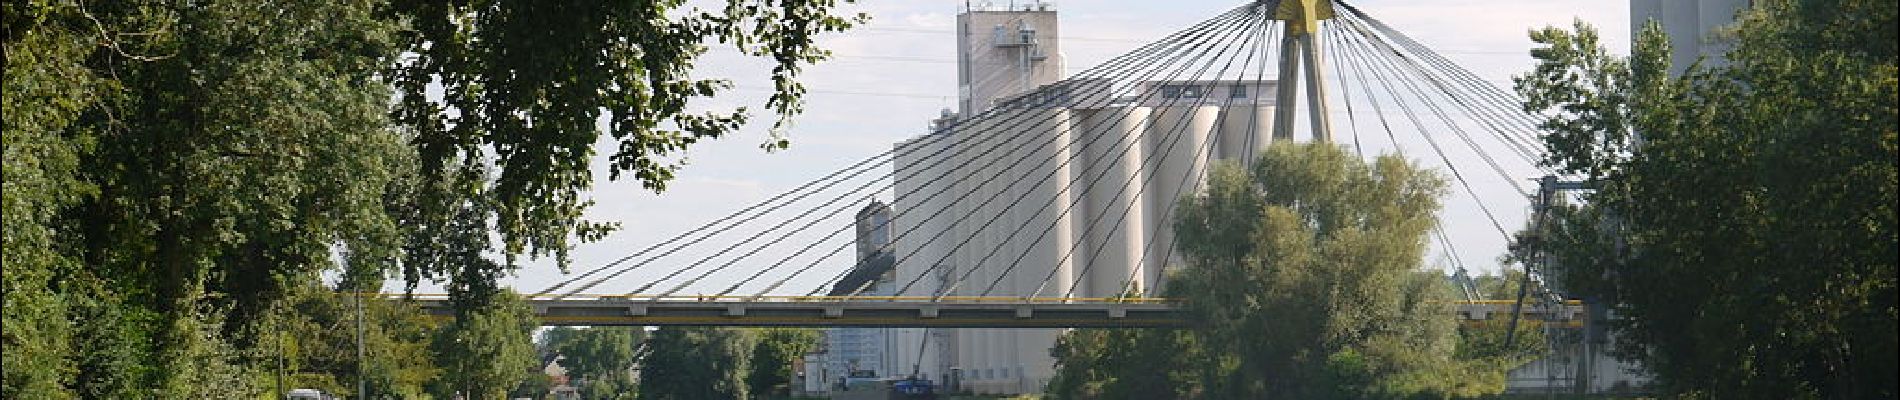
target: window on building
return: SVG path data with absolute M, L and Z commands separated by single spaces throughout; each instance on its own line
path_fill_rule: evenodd
M 1239 99 L 1247 98 L 1249 95 L 1247 86 L 1241 85 L 1233 85 L 1230 89 L 1230 98 Z
M 1182 87 L 1182 98 L 1202 98 L 1205 94 L 1202 86 L 1194 85 L 1190 85 Z
M 1171 99 L 1182 98 L 1194 99 L 1204 97 L 1206 89 L 1203 85 L 1161 85 L 1162 97 Z

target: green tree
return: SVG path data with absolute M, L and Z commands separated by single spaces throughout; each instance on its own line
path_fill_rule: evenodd
M 599 379 L 587 380 L 579 390 L 582 398 L 598 400 L 628 400 L 637 399 L 639 387 L 628 374 L 616 374 Z
M 833 15 L 837 0 L 730 0 L 712 11 L 686 7 L 683 1 L 497 2 L 446 3 L 404 0 L 193 2 L 81 2 L 36 0 L 5 3 L 5 151 L 4 396 L 10 398 L 100 398 L 192 397 L 215 383 L 268 373 L 276 359 L 260 355 L 276 341 L 254 325 L 324 270 L 345 276 L 351 288 L 399 270 L 412 285 L 424 279 L 444 282 L 465 314 L 485 314 L 516 257 L 553 255 L 563 263 L 572 239 L 595 240 L 609 226 L 581 221 L 594 145 L 602 135 L 614 137 L 613 174 L 628 172 L 657 191 L 679 166 L 678 154 L 693 143 L 729 134 L 747 119 L 743 111 L 691 114 L 702 99 L 728 92 L 725 81 L 687 78 L 687 69 L 715 42 L 773 62 L 774 95 L 765 104 L 783 120 L 800 109 L 799 71 L 827 55 L 813 41 L 818 34 L 845 29 L 857 20 Z M 783 147 L 785 139 L 775 131 L 768 148 Z
M 1501 367 L 1497 371 L 1507 371 L 1543 355 L 1546 349 L 1544 330 L 1537 326 L 1538 321 L 1521 320 L 1515 334 L 1514 342 L 1507 344 L 1507 334 L 1511 331 L 1509 325 L 1509 315 L 1494 315 L 1488 319 L 1461 324 L 1458 330 L 1459 339 L 1456 353 L 1459 359 L 1496 363 Z M 1523 271 L 1505 266 L 1498 275 L 1482 275 L 1472 279 L 1480 300 L 1505 301 L 1515 301 L 1519 286 L 1523 283 Z M 1533 281 L 1532 291 L 1537 287 Z
M 462 311 L 436 334 L 432 345 L 437 365 L 443 369 L 441 378 L 434 382 L 432 391 L 436 397 L 451 398 L 458 394 L 473 399 L 501 399 L 530 375 L 540 373 L 532 341 L 532 333 L 539 323 L 522 297 L 509 290 L 494 298 L 490 306 L 478 310 Z
M 4 252 L 0 257 L 0 283 L 4 283 L 4 335 L 0 337 L 4 344 L 4 386 L 0 386 L 0 397 L 57 399 L 74 397 L 68 389 L 78 368 L 70 340 L 77 330 L 66 322 L 76 313 L 68 303 L 81 299 L 68 296 L 58 277 L 78 268 L 80 261 L 61 237 L 70 237 L 77 229 L 60 214 L 93 193 L 93 187 L 77 177 L 78 165 L 91 135 L 66 129 L 98 103 L 101 92 L 108 91 L 110 82 L 85 68 L 84 59 L 90 53 L 89 36 L 75 24 L 44 22 L 49 19 L 72 16 L 71 7 L 47 4 L 8 3 L 4 6 L 5 56 L 4 96 L 0 98 L 0 112 L 5 122 L 0 131 L 4 136 L 4 192 L 0 197 Z
M 1238 354 L 1239 362 L 1211 395 L 1218 397 L 1261 397 L 1270 393 L 1306 397 L 1405 397 L 1423 393 L 1466 395 L 1486 391 L 1463 386 L 1462 375 L 1470 371 L 1451 357 L 1455 346 L 1454 326 L 1441 278 L 1421 270 L 1427 232 L 1432 228 L 1444 188 L 1442 179 L 1395 156 L 1383 156 L 1367 164 L 1335 146 L 1319 145 L 1273 145 L 1250 172 L 1227 164 L 1212 170 L 1206 194 L 1184 200 L 1175 225 L 1188 263 L 1170 288 L 1185 296 L 1191 315 L 1207 324 L 1206 339 L 1213 347 Z
M 1061 336 L 1051 351 L 1056 361 L 1056 372 L 1046 389 L 1051 399 L 1187 399 L 1203 397 L 1208 377 L 1225 375 L 1221 372 L 1232 368 L 1235 359 L 1229 355 L 1208 353 L 1196 334 L 1191 330 L 1117 329 L 1076 329 Z
M 1449 304 L 1451 290 L 1441 275 L 1423 269 L 1427 233 L 1432 229 L 1445 183 L 1434 174 L 1391 155 L 1365 163 L 1343 149 L 1323 144 L 1274 144 L 1249 171 L 1227 162 L 1212 169 L 1205 192 L 1182 199 L 1175 224 L 1186 265 L 1170 274 L 1169 296 L 1184 299 L 1195 328 L 1175 331 L 1077 330 L 1063 336 L 1054 352 L 1060 369 L 1050 386 L 1052 398 L 1373 398 L 1470 397 L 1502 393 L 1506 371 L 1522 362 L 1522 354 L 1496 351 L 1481 341 L 1464 342 Z
M 794 361 L 817 349 L 821 340 L 820 332 L 806 328 L 765 328 L 752 331 L 756 338 L 749 362 L 750 368 L 746 380 L 750 393 L 756 398 L 784 398 L 788 397 L 797 372 L 793 369 Z
M 547 397 L 553 386 L 553 382 L 550 376 L 538 373 L 531 373 L 516 386 L 510 390 L 507 397 L 511 399 L 522 398 L 534 399 Z
M 669 327 L 654 330 L 649 344 L 650 352 L 645 358 L 641 369 L 639 399 L 646 400 L 730 399 L 748 398 L 749 351 L 753 348 L 755 339 L 746 331 L 726 328 L 698 327 Z
M 1530 244 L 1556 258 L 1567 290 L 1608 301 L 1623 318 L 1613 323 L 1625 356 L 1639 359 L 1657 376 L 1660 388 L 1669 395 L 1694 398 L 1890 398 L 1900 394 L 1893 376 L 1900 373 L 1900 349 L 1896 349 L 1896 265 L 1900 263 L 1900 232 L 1895 231 L 1899 115 L 1895 29 L 1898 4 L 1872 0 L 1756 1 L 1723 36 L 1734 43 L 1726 67 L 1691 66 L 1682 76 L 1669 76 L 1668 43 L 1656 24 L 1646 26 L 1628 59 L 1611 56 L 1600 45 L 1595 31 L 1579 22 L 1573 31 L 1548 28 L 1532 32 L 1538 67 L 1516 81 L 1527 111 L 1543 114 L 1544 141 L 1551 152 L 1543 163 L 1593 179 L 1598 187 L 1583 206 L 1558 209 L 1555 226 Z
M 442 373 L 431 360 L 430 345 L 438 324 L 416 307 L 403 301 L 357 296 L 353 293 L 312 282 L 295 288 L 267 321 L 260 321 L 252 326 L 259 338 L 258 349 L 266 355 L 261 369 L 285 376 L 287 388 L 315 388 L 341 396 L 377 398 L 415 398 L 427 396 L 427 385 Z M 367 394 L 357 393 L 357 380 L 363 380 Z M 361 326 L 362 353 L 358 352 L 359 322 Z M 258 382 L 274 386 L 276 382 Z M 360 311 L 356 301 L 361 298 Z
M 689 8 L 684 0 L 638 1 L 521 2 L 488 0 L 448 3 L 414 0 L 392 0 L 385 12 L 409 24 L 396 38 L 405 56 L 389 76 L 401 95 L 393 116 L 409 132 L 420 162 L 413 186 L 399 206 L 409 228 L 405 271 L 411 285 L 423 279 L 446 280 L 452 296 L 475 299 L 495 290 L 494 279 L 512 268 L 518 256 L 551 256 L 565 269 L 573 241 L 595 241 L 616 225 L 581 219 L 590 202 L 581 195 L 595 183 L 590 164 L 602 136 L 611 136 L 609 179 L 628 172 L 647 189 L 662 190 L 683 162 L 673 158 L 698 141 L 724 137 L 749 121 L 746 108 L 695 113 L 699 101 L 732 89 L 729 80 L 694 78 L 688 73 L 712 44 L 729 45 L 744 54 L 771 59 L 774 90 L 765 105 L 782 118 L 764 147 L 775 150 L 787 144 L 777 128 L 802 109 L 803 86 L 795 80 L 804 67 L 830 55 L 813 44 L 819 34 L 844 30 L 860 19 L 831 15 L 839 0 L 726 0 L 720 9 Z M 490 262 L 484 255 L 497 248 L 504 259 Z
M 567 371 L 570 378 L 580 380 L 583 391 L 592 399 L 632 398 L 632 383 L 630 375 L 637 356 L 635 352 L 645 338 L 645 330 L 635 327 L 593 327 L 595 328 L 554 331 L 547 332 L 551 343 L 562 357 L 559 362 Z
M 48 354 L 45 366 L 74 366 L 61 376 L 34 376 L 83 395 L 117 397 L 199 397 L 199 391 L 245 376 L 256 343 L 240 333 L 291 286 L 290 280 L 333 265 L 334 248 L 371 260 L 393 246 L 393 223 L 382 214 L 382 190 L 403 149 L 386 120 L 389 89 L 373 82 L 380 55 L 307 49 L 350 49 L 378 41 L 392 24 L 370 17 L 368 4 L 98 4 L 87 7 L 60 2 L 7 4 L 8 82 L 8 108 L 8 197 L 27 203 L 8 210 L 8 253 L 44 259 L 18 264 L 31 286 L 16 293 L 64 303 L 71 337 L 111 338 L 70 342 L 65 355 Z M 38 247 L 33 238 L 54 231 L 66 236 L 57 247 Z M 211 397 L 244 396 L 241 385 Z M 9 371 L 8 386 L 46 387 L 22 383 Z M 45 159 L 23 164 L 23 156 Z

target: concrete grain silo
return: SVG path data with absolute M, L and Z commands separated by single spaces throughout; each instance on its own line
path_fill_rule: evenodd
M 1025 9 L 972 9 L 959 16 L 959 103 L 962 108 L 935 121 L 930 134 L 898 144 L 894 228 L 897 282 L 918 282 L 902 295 L 1022 297 L 1114 297 L 1135 286 L 1153 295 L 1171 248 L 1173 207 L 1181 197 L 1198 191 L 1211 161 L 1250 159 L 1269 143 L 1274 109 L 1274 81 L 1222 79 L 1151 81 L 1093 78 L 1062 81 L 1055 13 L 1043 4 L 1032 4 Z M 1062 329 L 930 329 L 906 328 L 895 333 L 896 369 L 948 385 L 947 390 L 994 394 L 1039 393 L 1054 372 L 1049 350 Z

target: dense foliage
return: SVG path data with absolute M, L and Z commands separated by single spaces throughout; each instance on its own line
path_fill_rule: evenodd
M 775 398 L 789 398 L 796 378 L 795 361 L 816 350 L 821 340 L 820 331 L 804 328 L 770 328 L 748 329 L 695 327 L 691 328 L 667 327 L 652 332 L 630 327 L 598 327 L 582 329 L 559 327 L 544 331 L 540 345 L 543 360 L 557 360 L 584 399 L 624 399 Z M 639 373 L 637 386 L 633 374 L 637 365 Z
M 638 327 L 597 327 L 585 329 L 577 329 L 561 327 L 545 331 L 542 345 L 549 353 L 543 360 L 559 355 L 558 364 L 565 369 L 570 384 L 578 387 L 585 399 L 633 399 L 637 389 L 634 384 L 633 369 L 638 357 L 636 351 L 645 340 L 646 332 Z
M 274 390 L 283 364 L 298 363 L 287 381 L 352 393 L 356 376 L 366 377 L 375 396 L 412 397 L 420 386 L 492 395 L 526 375 L 514 362 L 527 340 L 511 295 L 495 283 L 522 257 L 552 256 L 562 265 L 572 244 L 601 237 L 611 225 L 581 221 L 596 142 L 615 144 L 610 171 L 630 173 L 644 186 L 658 191 L 679 166 L 678 153 L 697 141 L 728 135 L 747 119 L 744 109 L 697 115 L 685 112 L 731 86 L 722 80 L 690 77 L 685 72 L 710 45 L 727 45 L 774 62 L 775 92 L 765 105 L 782 120 L 800 110 L 798 72 L 827 54 L 813 45 L 815 36 L 848 28 L 855 19 L 833 15 L 837 0 L 729 0 L 706 11 L 680 1 L 436 2 L 399 0 L 87 2 L 33 0 L 4 3 L 4 211 L 4 398 L 251 398 Z M 338 330 L 334 292 L 378 292 L 385 277 L 400 274 L 412 286 L 427 279 L 448 287 L 458 309 L 446 335 L 477 335 L 433 340 L 434 357 L 415 357 L 416 331 L 372 323 L 368 342 L 390 341 L 369 356 L 408 359 L 341 363 L 334 351 L 338 332 L 277 333 L 285 326 Z M 415 309 L 368 301 L 371 315 L 400 321 Z M 508 362 L 477 366 L 463 358 L 484 352 Z M 774 132 L 767 148 L 784 147 L 784 137 Z M 443 381 L 471 374 L 487 380 Z
M 1199 337 L 1195 332 L 1183 330 L 1111 329 L 1076 329 L 1061 335 L 1051 352 L 1057 363 L 1057 371 L 1045 389 L 1052 399 L 1184 399 L 1207 398 L 1206 388 L 1220 383 L 1209 379 L 1224 375 L 1238 360 L 1230 354 L 1207 353 L 1208 348 L 1197 341 Z
M 295 287 L 292 294 L 271 313 L 269 321 L 258 324 L 259 348 L 263 352 L 265 376 L 275 375 L 282 382 L 258 381 L 274 388 L 312 388 L 343 396 L 358 396 L 358 376 L 367 394 L 397 398 L 419 398 L 427 395 L 427 386 L 443 373 L 431 359 L 430 344 L 436 328 L 435 321 L 423 315 L 410 304 L 371 297 L 360 297 L 315 284 Z M 360 331 L 364 354 L 359 358 L 357 343 Z
M 822 339 L 819 331 L 805 328 L 766 328 L 751 331 L 757 337 L 749 362 L 751 368 L 746 379 L 751 394 L 756 398 L 789 398 L 793 384 L 797 378 L 797 372 L 793 369 L 796 361 L 802 359 L 806 354 L 817 350 Z
M 454 398 L 458 395 L 469 398 L 502 398 L 531 374 L 539 374 L 538 361 L 532 341 L 532 333 L 539 325 L 525 301 L 510 291 L 501 296 L 495 296 L 489 306 L 461 314 L 437 331 L 431 346 L 435 358 L 434 362 L 443 369 L 442 378 L 435 381 L 432 391 L 437 398 Z
M 1387 156 L 1364 163 L 1345 150 L 1324 144 L 1274 144 L 1250 171 L 1228 163 L 1212 170 L 1205 193 L 1183 199 L 1175 225 L 1188 264 L 1171 275 L 1169 295 L 1184 299 L 1197 327 L 1185 330 L 1078 330 L 1063 336 L 1055 351 L 1060 369 L 1049 390 L 1057 398 L 1373 398 L 1468 397 L 1502 392 L 1505 371 L 1528 359 L 1523 351 L 1502 348 L 1502 343 L 1474 340 L 1490 330 L 1458 330 L 1443 276 L 1422 270 L 1426 235 L 1433 226 L 1444 186 L 1442 179 L 1397 157 Z
M 1756 1 L 1720 39 L 1733 43 L 1724 66 L 1695 65 L 1679 76 L 1670 76 L 1669 45 L 1656 25 L 1646 26 L 1628 59 L 1608 55 L 1592 29 L 1580 23 L 1571 31 L 1549 28 L 1532 32 L 1538 67 L 1516 81 L 1530 111 L 1544 114 L 1545 141 L 1552 153 L 1544 163 L 1594 180 L 1598 187 L 1583 206 L 1561 209 L 1552 230 L 1525 244 L 1552 254 L 1562 268 L 1556 276 L 1574 293 L 1602 299 L 1615 307 L 1622 354 L 1647 364 L 1667 394 L 1691 398 L 1892 398 L 1900 394 L 1895 270 L 1900 261 L 1899 172 L 1896 127 L 1900 125 L 1900 42 L 1895 42 L 1898 4 L 1871 0 Z
M 661 191 L 681 164 L 678 154 L 697 141 L 722 137 L 748 121 L 747 109 L 691 113 L 698 103 L 733 87 L 726 79 L 689 77 L 692 65 L 714 43 L 729 45 L 745 54 L 772 59 L 775 90 L 765 104 L 783 120 L 801 110 L 804 88 L 795 81 L 803 66 L 824 59 L 829 53 L 813 45 L 816 35 L 847 29 L 855 20 L 830 14 L 839 0 L 728 0 L 718 9 L 686 8 L 683 0 L 534 2 L 484 0 L 461 2 L 394 0 L 386 8 L 390 17 L 408 22 L 394 39 L 404 53 L 389 76 L 401 96 L 394 106 L 395 121 L 408 135 L 419 164 L 399 213 L 408 230 L 403 268 L 411 285 L 422 279 L 448 278 L 450 294 L 485 294 L 518 256 L 552 256 L 565 268 L 572 240 L 595 241 L 616 225 L 580 219 L 591 203 L 580 194 L 595 183 L 590 163 L 603 136 L 611 137 L 610 178 L 629 172 L 644 187 Z M 776 128 L 765 148 L 783 148 L 787 143 Z M 485 255 L 499 246 L 504 260 L 491 260 Z
M 644 400 L 734 399 L 748 398 L 750 386 L 747 381 L 755 338 L 746 331 L 734 329 L 705 327 L 669 327 L 654 330 L 649 345 L 651 349 L 644 359 L 640 375 L 641 388 L 637 398 Z

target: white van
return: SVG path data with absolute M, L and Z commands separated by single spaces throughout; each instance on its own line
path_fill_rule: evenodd
M 286 398 L 290 400 L 331 400 L 333 397 L 326 395 L 320 391 L 315 389 L 292 389 L 287 394 Z

